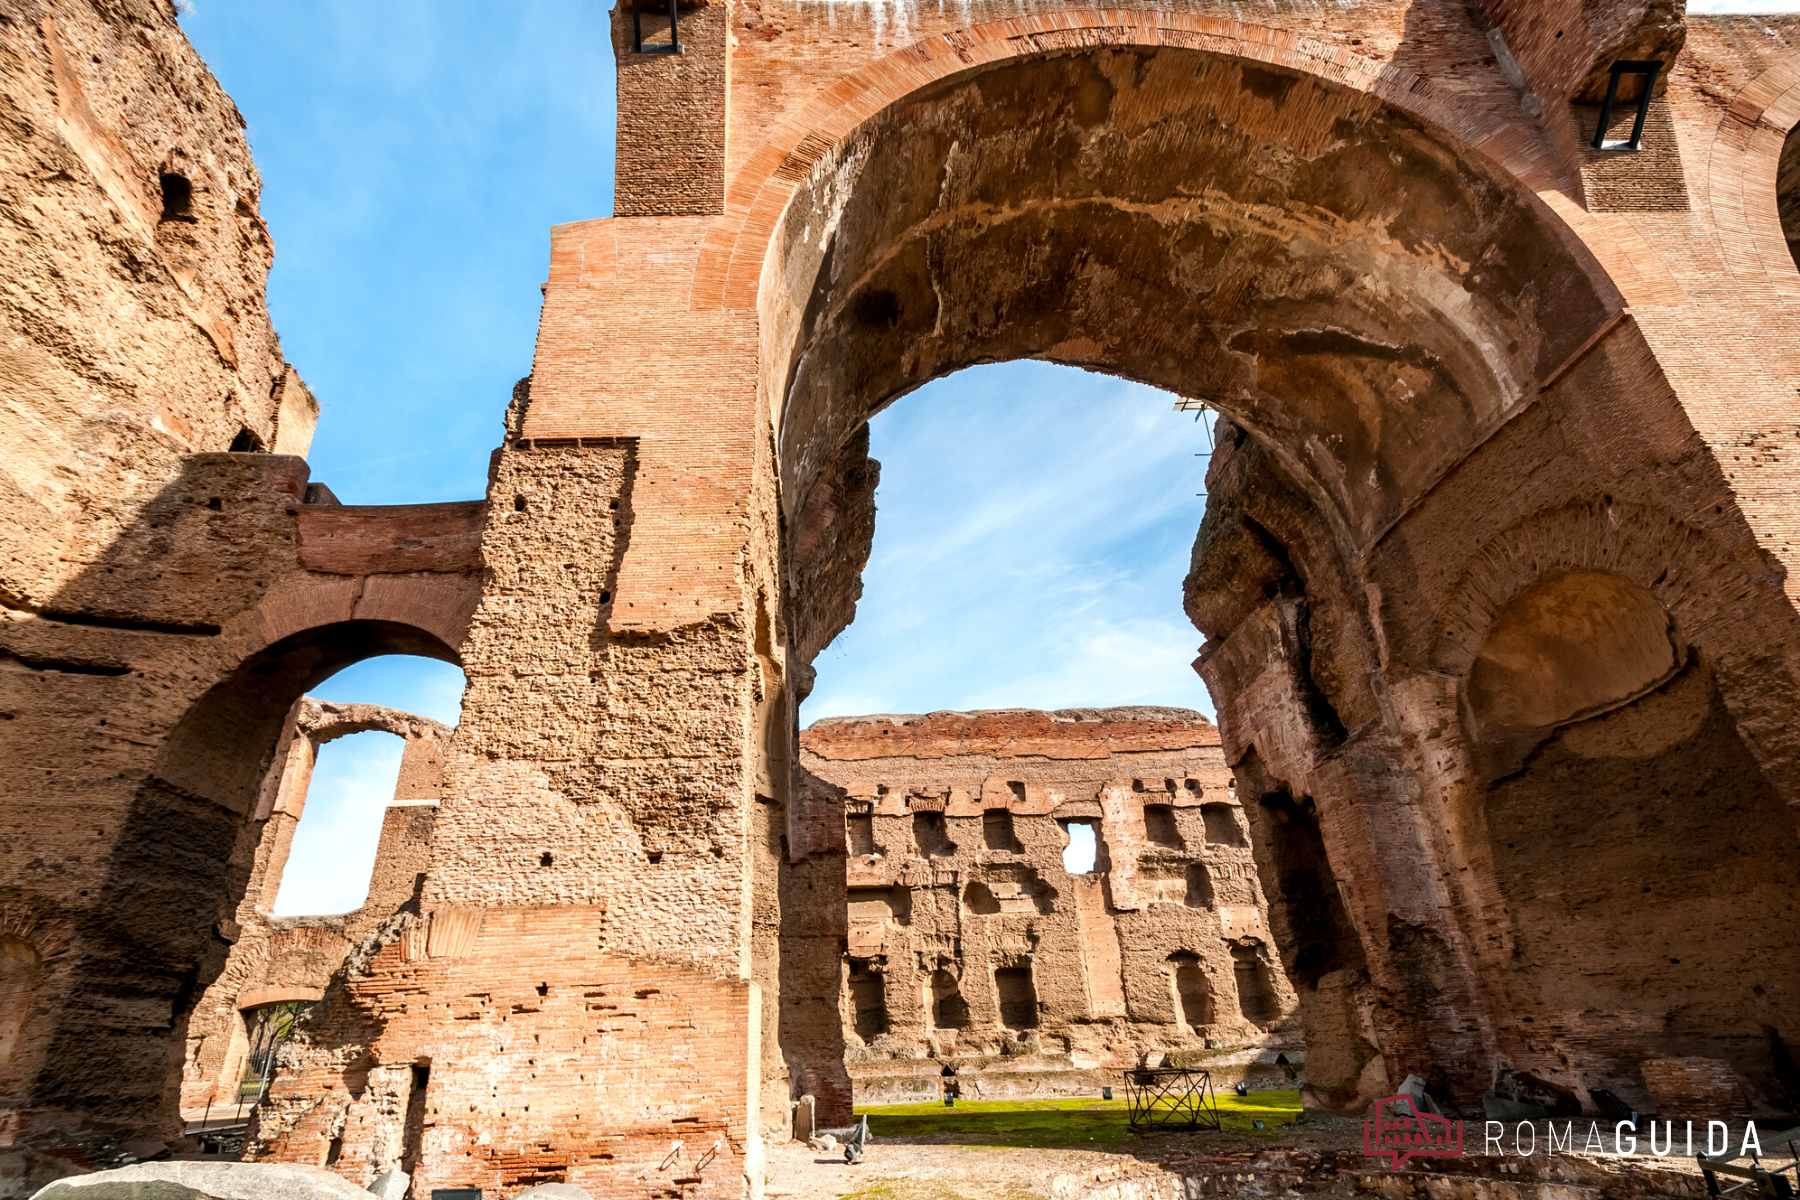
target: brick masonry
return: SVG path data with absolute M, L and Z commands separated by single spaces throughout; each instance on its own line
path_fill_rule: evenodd
M 849 911 L 801 900 L 846 878 L 800 773 L 795 714 L 817 652 L 853 617 L 874 514 L 866 419 L 922 382 L 977 362 L 1038 357 L 1155 383 L 1227 414 L 1186 596 L 1278 947 L 1306 1030 L 1308 1103 L 1357 1111 L 1412 1072 L 1453 1103 L 1472 1106 L 1500 1068 L 1521 1093 L 1583 1108 L 1604 1088 L 1632 1102 L 1793 1109 L 1800 993 L 1768 964 L 1792 960 L 1799 769 L 1794 500 L 1799 279 L 1782 222 L 1782 147 L 1800 115 L 1795 18 L 1685 18 L 1672 2 L 1369 3 L 1246 13 L 1238 4 L 696 5 L 690 54 L 622 63 L 619 216 L 555 228 L 537 355 L 511 409 L 487 502 L 396 514 L 334 508 L 300 461 L 311 408 L 262 307 L 269 248 L 240 121 L 159 0 L 54 2 L 0 25 L 7 125 L 4 378 L 21 434 L 5 441 L 0 758 L 0 1139 L 40 1152 L 80 1131 L 173 1137 L 194 1007 L 221 975 L 270 809 L 260 793 L 293 703 L 332 669 L 378 652 L 423 652 L 462 662 L 470 681 L 418 907 L 366 938 L 291 1054 L 258 1144 L 357 1175 L 416 1140 L 422 1178 L 512 1190 L 560 1171 L 605 1195 L 737 1194 L 799 1095 L 847 1104 L 839 948 Z M 1580 120 L 1612 60 L 1667 59 L 1647 149 L 1628 161 L 1587 155 Z M 686 1185 L 656 1175 L 680 1124 L 724 1145 Z M 582 1006 L 635 1002 L 655 986 L 633 1030 Z M 576 1046 L 609 1038 L 606 1092 Z

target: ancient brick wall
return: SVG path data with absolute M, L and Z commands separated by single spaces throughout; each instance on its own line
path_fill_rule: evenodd
M 275 798 L 263 825 L 224 969 L 198 1001 L 188 1025 L 181 1098 L 183 1110 L 238 1103 L 253 1010 L 273 1002 L 318 1000 L 353 948 L 377 925 L 408 905 L 416 913 L 443 783 L 443 765 L 452 730 L 430 719 L 376 705 L 321 702 L 306 696 L 295 704 L 262 790 Z M 368 731 L 388 732 L 405 739 L 392 804 L 384 814 L 367 896 L 360 908 L 346 913 L 287 917 L 272 916 L 320 746 L 338 738 Z
M 1045 713 L 1023 710 L 821 720 L 801 734 L 802 766 L 830 788 L 815 806 L 821 828 L 842 822 L 848 853 L 848 947 L 838 967 L 840 1020 L 859 1101 L 872 1104 L 936 1098 L 941 1064 L 954 1066 L 965 1098 L 1096 1094 L 1122 1067 L 1169 1062 L 1211 1069 L 1217 1087 L 1238 1081 L 1285 1085 L 1305 1056 L 1292 1019 L 1295 1001 L 1273 945 L 1235 791 L 1214 727 L 1200 714 L 1178 709 L 1126 708 Z M 1091 871 L 1071 874 L 1062 858 L 1076 822 L 1095 832 L 1098 851 Z

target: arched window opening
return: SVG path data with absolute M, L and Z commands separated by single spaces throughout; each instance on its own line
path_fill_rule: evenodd
M 391 912 L 410 899 L 423 863 L 418 847 L 410 846 L 429 832 L 416 828 L 421 810 L 433 810 L 440 795 L 449 728 L 460 708 L 463 672 L 449 664 L 416 657 L 383 657 L 360 662 L 312 689 L 316 707 L 302 705 L 285 763 L 265 843 L 274 839 L 262 891 L 273 917 L 291 917 L 351 913 L 374 903 Z
M 1214 1010 L 1212 992 L 1197 955 L 1183 951 L 1171 955 L 1168 960 L 1171 986 L 1179 1019 L 1191 1029 L 1197 1030 L 1214 1024 Z
M 248 1048 L 238 1086 L 238 1101 L 244 1104 L 260 1103 L 273 1076 L 277 1052 L 292 1036 L 298 1022 L 312 1006 L 312 1001 L 296 1000 L 263 1005 L 243 1012 Z
M 1787 133 L 1779 159 L 1776 186 L 1779 219 L 1792 258 L 1800 268 L 1800 125 Z

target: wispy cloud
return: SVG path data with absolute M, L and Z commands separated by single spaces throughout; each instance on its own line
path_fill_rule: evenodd
M 352 911 L 366 900 L 384 812 L 394 793 L 404 743 L 391 733 L 358 733 L 322 746 L 273 911 L 278 916 L 319 915 Z
M 1181 611 L 1181 584 L 1203 507 L 1206 431 L 1189 416 L 1173 412 L 1171 395 L 1128 382 L 1038 362 L 1016 362 L 967 370 L 922 388 L 874 418 L 871 453 L 883 463 L 875 541 L 856 621 L 819 659 L 816 691 L 803 708 L 802 723 L 828 715 L 961 708 L 1167 704 L 1211 710 L 1203 687 L 1189 666 L 1201 638 Z

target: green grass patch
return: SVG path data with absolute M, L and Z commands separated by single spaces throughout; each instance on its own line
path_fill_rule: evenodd
M 948 1134 L 960 1144 L 1032 1148 L 1118 1145 L 1133 1140 L 1126 1101 L 1077 1098 L 1056 1099 L 1007 1101 L 960 1101 L 951 1109 L 938 1102 L 856 1108 L 857 1115 L 868 1114 L 871 1133 L 878 1137 L 905 1138 Z M 1298 1090 L 1256 1092 L 1241 1098 L 1230 1092 L 1216 1097 L 1222 1128 L 1232 1131 L 1253 1131 L 1253 1120 L 1262 1120 L 1270 1131 L 1292 1122 L 1301 1114 Z

